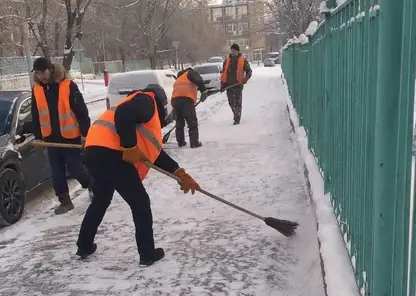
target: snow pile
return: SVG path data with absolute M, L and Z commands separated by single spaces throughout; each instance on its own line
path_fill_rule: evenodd
M 310 36 L 314 35 L 314 34 L 316 31 L 318 26 L 318 22 L 316 21 L 312 21 L 309 25 L 306 31 L 305 30 L 305 34 Z
M 309 39 L 308 38 L 305 34 L 301 34 L 298 39 L 298 41 L 297 39 L 298 43 L 303 44 L 307 44 L 309 43 Z
M 311 197 L 314 203 L 318 222 L 318 238 L 320 242 L 320 250 L 324 265 L 326 286 L 327 286 L 327 296 L 360 296 L 354 276 L 354 273 L 349 255 L 338 225 L 331 203 L 329 194 L 324 194 L 324 182 L 314 156 L 308 148 L 308 141 L 306 133 L 303 127 L 299 126 L 299 119 L 286 88 L 285 96 L 287 103 L 291 119 L 293 123 L 301 155 L 302 160 L 308 172 L 308 178 L 310 182 L 312 196 Z M 283 77 L 283 84 L 285 82 Z

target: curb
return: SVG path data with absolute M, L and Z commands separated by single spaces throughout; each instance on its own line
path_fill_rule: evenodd
M 286 103 L 286 109 L 293 134 L 295 144 L 299 154 L 299 158 L 304 176 L 309 198 L 317 220 L 317 238 L 319 249 L 325 296 L 358 296 L 360 295 L 355 278 L 351 258 L 346 246 L 336 218 L 328 195 L 323 192 L 323 184 L 319 183 L 324 181 L 318 170 L 319 180 L 310 173 L 311 168 L 314 171 L 318 169 L 315 156 L 305 145 L 302 141 L 298 129 L 302 128 L 299 123 L 297 111 L 292 104 L 286 81 L 282 73 L 281 81 L 286 89 L 285 97 Z M 310 164 L 313 160 L 314 165 Z M 314 158 L 312 161 L 310 155 Z

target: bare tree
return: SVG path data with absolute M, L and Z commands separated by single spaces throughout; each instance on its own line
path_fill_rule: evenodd
M 74 56 L 73 45 L 76 38 L 81 39 L 83 35 L 82 28 L 82 24 L 85 14 L 93 0 L 76 0 L 74 9 L 71 0 L 63 0 L 66 10 L 67 19 L 65 35 L 65 45 L 64 52 L 63 65 L 68 72 L 71 67 L 72 61 Z
M 268 10 L 266 31 L 278 31 L 283 34 L 284 37 L 290 38 L 294 36 L 298 36 L 305 31 L 311 21 L 316 20 L 319 13 L 319 4 L 322 0 L 272 0 L 264 2 Z

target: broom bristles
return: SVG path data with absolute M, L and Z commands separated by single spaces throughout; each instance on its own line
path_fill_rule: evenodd
M 280 232 L 282 234 L 287 237 L 293 236 L 298 226 L 298 223 L 296 222 L 285 220 L 281 220 L 276 218 L 270 217 L 266 217 L 264 221 L 269 226 Z

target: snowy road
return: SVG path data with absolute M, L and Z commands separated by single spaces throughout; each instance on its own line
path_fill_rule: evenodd
M 231 113 L 224 93 L 211 96 L 198 110 L 202 145 L 200 149 L 177 148 L 173 134 L 165 150 L 197 179 L 203 188 L 266 216 L 274 216 L 298 221 L 300 225 L 298 234 L 289 240 L 259 221 L 199 194 L 183 196 L 176 183 L 152 171 L 145 183 L 152 201 L 156 245 L 165 248 L 167 258 L 146 269 L 139 269 L 133 224 L 128 207 L 119 196 L 115 196 L 97 235 L 98 250 L 86 263 L 74 259 L 75 244 L 80 224 L 88 204 L 87 194 L 83 191 L 74 201 L 76 209 L 63 216 L 54 216 L 50 205 L 28 215 L 17 224 L 0 230 L 0 295 L 57 295 L 61 296 L 98 295 L 193 295 L 320 296 L 324 295 L 316 234 L 316 223 L 300 169 L 298 152 L 292 138 L 280 77 L 280 68 L 258 68 L 245 90 L 241 125 L 233 127 Z M 98 113 L 101 105 L 89 106 L 90 111 Z

